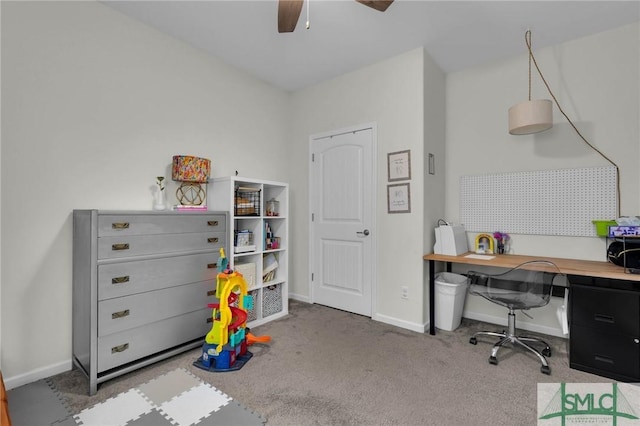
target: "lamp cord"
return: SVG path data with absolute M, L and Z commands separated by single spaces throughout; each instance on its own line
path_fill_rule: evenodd
M 620 217 L 621 192 L 620 187 L 620 171 L 618 165 L 588 141 L 582 134 L 563 110 L 542 73 L 533 54 L 531 40 L 531 31 L 527 30 L 525 34 L 525 40 L 529 53 L 529 100 L 531 100 L 531 64 L 532 60 L 537 71 L 558 109 L 568 122 L 577 134 L 587 145 L 615 167 L 616 174 L 617 194 L 617 204 L 616 208 L 617 212 L 617 217 Z

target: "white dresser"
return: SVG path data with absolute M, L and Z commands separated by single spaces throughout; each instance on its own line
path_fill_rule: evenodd
M 73 363 L 89 377 L 89 394 L 95 394 L 99 383 L 200 345 L 204 336 L 211 329 L 211 310 L 206 304 L 215 302 L 215 280 L 220 247 L 228 251 L 228 212 L 176 212 L 73 210 Z

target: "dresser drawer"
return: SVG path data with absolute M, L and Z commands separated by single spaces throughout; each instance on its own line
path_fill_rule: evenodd
M 179 286 L 112 299 L 105 300 L 98 303 L 98 337 L 130 329 L 207 307 L 207 303 L 213 303 L 217 300 L 215 296 L 216 281 L 206 281 L 197 283 Z
M 206 308 L 199 311 L 192 312 L 176 317 L 170 318 L 140 327 L 98 338 L 97 359 L 97 371 L 102 372 L 127 363 L 182 344 L 192 340 L 204 337 L 211 328 L 211 324 L 206 321 L 211 317 L 211 309 Z
M 640 345 L 633 336 L 594 331 L 591 328 L 573 325 L 571 329 L 570 342 L 570 367 L 593 372 L 617 379 L 628 378 L 624 381 L 631 379 L 640 380 Z
M 109 236 L 120 236 L 185 233 L 222 232 L 226 229 L 225 215 L 217 214 L 193 214 L 185 213 L 165 214 L 138 214 L 134 215 L 122 214 L 100 214 L 98 218 L 98 237 Z
M 571 302 L 570 312 L 572 325 L 578 325 L 590 328 L 598 332 L 630 335 L 640 338 L 640 292 L 607 288 L 603 289 L 595 287 L 585 286 L 572 284 L 570 292 Z
M 209 250 L 216 251 L 225 245 L 225 234 L 222 232 L 209 232 L 205 233 L 164 234 L 150 235 L 141 235 L 105 237 L 98 238 L 98 260 L 122 258 L 133 256 L 163 254 L 177 253 L 196 250 Z
M 102 300 L 125 296 L 184 284 L 216 279 L 219 252 L 188 255 L 183 255 L 139 261 L 125 261 L 117 263 L 103 264 L 98 266 L 98 300 Z

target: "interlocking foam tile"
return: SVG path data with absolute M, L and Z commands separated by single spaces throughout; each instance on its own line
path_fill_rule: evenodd
M 186 426 L 196 424 L 202 419 L 207 417 L 212 413 L 218 410 L 223 406 L 229 403 L 231 399 L 221 392 L 207 384 L 201 382 L 201 384 L 176 397 L 160 406 L 160 410 L 178 426 Z
M 44 380 L 40 380 L 8 391 L 7 392 L 10 414 L 14 425 L 47 425 L 64 421 L 70 417 L 71 413 L 65 403 L 56 390 L 52 388 L 51 383 Z M 37 403 L 39 409 L 34 409 L 34 403 Z
M 144 414 L 137 419 L 128 423 L 127 422 L 127 426 L 173 426 L 169 419 L 166 419 L 159 411 L 155 410 L 150 413 Z
M 202 383 L 199 379 L 188 372 L 179 368 L 137 387 L 154 405 L 159 406 L 172 398 Z
M 265 423 L 258 415 L 248 410 L 236 401 L 231 401 L 230 403 L 224 406 L 218 411 L 214 413 L 208 418 L 203 420 L 202 425 L 223 425 L 248 426 L 253 425 L 257 426 L 262 425 Z
M 78 424 L 87 425 L 98 425 L 102 424 L 117 425 L 124 425 L 128 422 L 137 418 L 143 414 L 151 412 L 155 407 L 149 402 L 144 397 L 137 389 L 130 389 L 130 390 L 106 401 L 84 410 L 79 414 L 74 416 Z
M 89 426 L 100 425 L 153 426 L 174 426 L 251 425 L 260 426 L 265 423 L 261 417 L 245 408 L 230 397 L 183 369 L 177 369 L 88 409 L 73 417 L 79 425 Z

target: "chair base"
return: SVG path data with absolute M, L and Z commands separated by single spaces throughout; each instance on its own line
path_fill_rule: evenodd
M 501 333 L 489 331 L 483 331 L 477 332 L 468 340 L 472 344 L 477 344 L 477 336 L 493 336 L 501 339 L 493 346 L 489 360 L 489 364 L 498 365 L 497 353 L 505 344 L 510 343 L 514 346 L 520 346 L 528 350 L 537 356 L 541 363 L 541 372 L 550 376 L 551 370 L 545 356 L 551 356 L 551 349 L 547 342 L 534 337 L 518 336 L 515 333 L 515 313 L 510 309 L 508 321 L 508 330 Z M 541 352 L 527 343 L 537 343 L 545 346 Z

